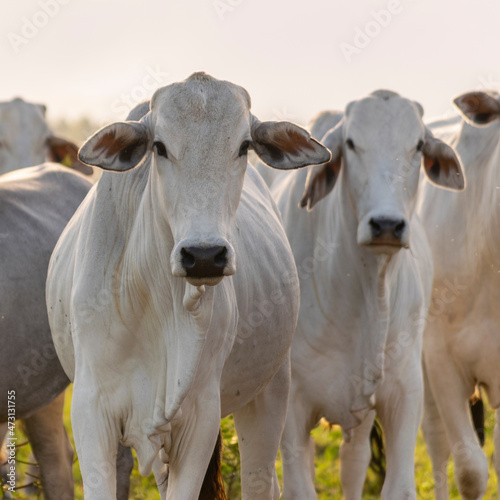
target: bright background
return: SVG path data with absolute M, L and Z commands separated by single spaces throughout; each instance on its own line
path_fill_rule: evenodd
M 124 118 L 131 105 L 151 95 L 153 88 L 186 78 L 191 72 L 203 70 L 218 78 L 230 80 L 245 87 L 252 97 L 254 113 L 262 119 L 287 119 L 303 123 L 324 108 L 343 108 L 347 102 L 382 87 L 393 89 L 424 104 L 427 118 L 452 113 L 451 99 L 459 93 L 478 88 L 500 88 L 499 42 L 500 2 L 496 0 L 281 0 L 21 0 L 3 5 L 0 20 L 0 49 L 2 64 L 0 101 L 17 96 L 48 104 L 49 119 L 54 121 L 63 117 L 72 120 L 85 115 L 100 123 Z M 348 43 L 357 51 L 346 57 L 347 47 Z M 390 18 L 378 13 L 383 10 L 390 14 Z M 155 79 L 147 76 L 156 71 Z

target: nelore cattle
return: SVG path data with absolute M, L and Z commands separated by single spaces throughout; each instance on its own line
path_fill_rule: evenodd
M 344 113 L 324 112 L 312 123 L 312 134 L 331 150 L 333 158 L 326 164 L 279 175 L 272 182 L 271 189 L 280 210 L 298 270 L 301 294 L 298 325 L 291 349 L 292 378 L 287 419 L 281 444 L 284 480 L 283 499 L 315 500 L 314 475 L 314 445 L 310 433 L 321 418 L 342 426 L 344 437 L 340 452 L 342 489 L 346 499 L 360 499 L 370 457 L 369 435 L 375 415 L 379 417 L 386 436 L 387 472 L 382 492 L 383 499 L 416 498 L 414 474 L 414 455 L 423 402 L 423 386 L 421 362 L 422 335 L 430 299 L 433 270 L 431 253 L 424 230 L 425 219 L 421 222 L 416 212 L 417 195 L 421 165 L 433 185 L 458 190 L 464 189 L 464 181 L 459 160 L 452 148 L 433 136 L 422 120 L 423 110 L 419 104 L 386 90 L 380 90 L 347 105 Z
M 63 425 L 64 388 L 70 383 L 57 358 L 50 332 L 45 301 L 45 284 L 50 256 L 61 233 L 90 188 L 90 181 L 60 165 L 47 164 L 39 166 L 26 168 L 0 176 L 0 337 L 1 341 L 0 360 L 0 394 L 5 395 L 0 402 L 0 421 L 5 434 L 9 416 L 24 420 L 25 428 L 39 466 L 44 495 L 47 500 L 73 500 L 72 448 Z M 14 414 L 9 413 L 8 394 L 14 396 Z
M 488 481 L 488 462 L 480 446 L 472 425 L 467 402 L 477 385 L 483 389 L 492 407 L 496 409 L 495 442 L 495 470 L 500 477 L 500 434 L 499 429 L 500 385 L 500 308 L 500 234 L 498 230 L 500 219 L 500 99 L 495 91 L 474 91 L 459 96 L 454 101 L 463 116 L 429 124 L 435 135 L 450 141 L 462 159 L 468 186 L 464 193 L 438 190 L 426 182 L 422 187 L 419 211 L 426 226 L 435 264 L 432 302 L 424 336 L 425 396 L 423 427 L 424 435 L 432 461 L 437 500 L 448 499 L 447 469 L 450 453 L 453 458 L 456 482 L 462 499 L 473 500 L 483 498 Z
M 247 150 L 252 147 L 265 163 L 284 170 L 329 161 L 330 153 L 300 127 L 287 122 L 260 122 L 250 111 L 250 97 L 243 88 L 197 72 L 184 81 L 161 88 L 153 95 L 148 113 L 137 121 L 116 122 L 100 130 L 85 143 L 78 154 L 83 162 L 106 170 L 65 230 L 52 256 L 47 284 L 47 303 L 54 342 L 65 372 L 73 382 L 72 425 L 87 499 L 115 499 L 114 463 L 119 442 L 136 449 L 141 474 L 148 474 L 153 467 L 164 499 L 193 500 L 203 491 L 207 498 L 222 498 L 220 480 L 203 481 L 208 464 L 218 461 L 220 416 L 233 413 L 240 446 L 243 498 L 278 499 L 279 489 L 274 465 L 285 418 L 289 385 L 289 348 L 296 325 L 299 303 L 298 281 L 294 261 L 274 203 L 261 177 L 247 162 Z M 164 464 L 168 464 L 168 487 L 165 478 Z

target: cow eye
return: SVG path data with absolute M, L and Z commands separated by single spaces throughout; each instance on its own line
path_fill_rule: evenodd
M 242 142 L 242 143 L 239 150 L 238 157 L 241 157 L 247 155 L 249 147 L 251 146 L 250 141 L 246 140 Z
M 345 143 L 348 149 L 355 151 L 355 146 L 353 141 L 351 140 L 353 139 L 348 138 Z
M 423 140 L 420 140 L 417 145 L 416 148 L 417 152 L 421 152 L 423 148 L 424 144 Z
M 164 158 L 168 158 L 168 156 L 166 148 L 164 144 L 160 141 L 155 141 L 153 144 L 153 146 L 156 150 L 158 155 L 164 157 Z

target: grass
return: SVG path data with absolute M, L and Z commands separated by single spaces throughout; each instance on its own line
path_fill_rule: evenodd
M 343 498 L 339 477 L 339 448 L 341 441 L 341 433 L 340 428 L 321 423 L 313 432 L 316 445 L 316 488 L 319 500 L 337 500 Z M 224 454 L 223 473 L 226 483 L 226 490 L 230 500 L 240 499 L 239 462 L 238 447 L 232 417 L 227 417 L 222 423 L 224 442 Z M 431 465 L 421 433 L 417 440 L 415 471 L 418 499 L 434 499 Z M 485 417 L 486 439 L 484 451 L 488 459 L 490 475 L 485 499 L 492 500 L 497 498 L 497 481 L 493 465 L 493 442 L 494 412 L 487 408 Z M 139 474 L 136 466 L 132 474 L 130 499 L 135 500 L 157 500 L 159 497 L 153 477 L 144 478 Z M 369 500 L 380 498 L 380 481 L 373 472 L 369 470 L 363 493 L 363 500 Z M 77 459 L 74 464 L 75 490 L 75 499 L 83 500 L 83 492 L 81 476 Z M 461 500 L 453 478 L 453 466 L 450 460 L 448 471 L 450 490 L 450 500 Z M 26 474 L 27 466 L 20 463 L 17 465 L 18 485 L 31 481 Z M 65 420 L 70 438 L 72 439 L 70 420 L 70 391 L 68 391 L 65 410 Z M 29 445 L 25 445 L 17 449 L 16 458 L 27 462 L 30 452 Z M 15 493 L 14 498 L 42 499 L 41 494 L 26 494 L 23 489 Z M 19 443 L 25 442 L 26 438 L 18 425 L 16 431 Z M 279 458 L 277 464 L 278 476 L 281 482 L 281 464 Z

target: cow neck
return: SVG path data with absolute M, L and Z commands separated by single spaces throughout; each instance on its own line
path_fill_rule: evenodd
M 359 324 L 363 325 L 364 331 L 361 331 L 364 358 L 360 367 L 362 380 L 362 396 L 371 396 L 382 379 L 384 352 L 388 333 L 390 313 L 389 304 L 389 278 L 388 273 L 389 265 L 395 256 L 381 255 L 375 255 L 357 243 L 358 220 L 352 203 L 347 194 L 344 175 L 338 179 L 339 185 L 335 187 L 330 205 L 327 209 L 329 233 L 335 235 L 334 241 L 339 242 L 338 249 L 340 253 L 335 260 L 337 269 L 330 269 L 337 277 L 337 282 L 339 286 L 348 282 L 350 286 L 338 288 L 343 293 L 350 292 L 350 314 L 363 319 Z M 354 332 L 347 332 L 350 336 Z
M 459 193 L 438 189 L 430 185 L 425 186 L 425 195 L 422 200 L 422 221 L 431 220 L 434 227 L 427 231 L 435 259 L 435 277 L 437 281 L 458 273 L 464 285 L 472 286 L 474 281 L 480 280 L 483 288 L 486 274 L 496 275 L 500 269 L 500 261 L 498 250 L 500 243 L 500 234 L 495 228 L 500 227 L 500 122 L 496 122 L 484 128 L 477 128 L 463 121 L 452 141 L 463 163 L 467 186 L 465 190 Z
M 500 122 L 496 121 L 486 128 L 479 129 L 464 122 L 460 130 L 456 148 L 463 162 L 467 184 L 467 188 L 463 193 L 459 193 L 454 197 L 457 206 L 453 209 L 464 217 L 464 228 L 460 228 L 468 255 L 469 263 L 474 265 L 475 269 L 479 265 L 490 265 L 495 262 L 496 271 L 500 271 L 500 260 L 498 256 L 498 249 L 500 245 L 500 234 L 495 228 L 500 227 Z
M 173 237 L 155 185 L 154 170 L 147 164 L 121 176 L 116 189 L 120 191 L 122 210 L 128 211 L 126 244 L 120 274 L 122 282 L 127 283 L 126 291 L 121 298 L 122 321 L 127 321 L 128 328 L 134 328 L 146 346 L 150 346 L 148 362 L 141 367 L 147 372 L 153 368 L 155 373 L 150 373 L 150 379 L 155 381 L 151 406 L 142 408 L 136 413 L 140 418 L 149 419 L 150 423 L 134 444 L 138 454 L 141 470 L 148 473 L 161 445 L 162 435 L 169 432 L 172 420 L 181 416 L 180 408 L 193 386 L 207 338 L 215 335 L 212 319 L 214 299 L 214 288 L 210 287 L 191 312 L 183 304 L 188 284 L 185 279 L 171 276 L 170 256 L 174 243 Z
M 121 310 L 136 317 L 152 313 L 160 319 L 166 311 L 167 304 L 171 302 L 177 280 L 172 277 L 169 258 L 173 244 L 173 238 L 168 224 L 159 208 L 152 182 L 150 161 L 147 161 L 135 169 L 121 174 L 111 174 L 113 178 L 115 198 L 115 212 L 118 224 L 121 229 L 124 244 L 123 255 L 117 273 L 121 282 L 128 285 L 120 287 L 123 292 L 120 297 Z M 158 300 L 154 295 L 162 295 L 162 301 Z M 183 284 L 180 279 L 179 289 Z

